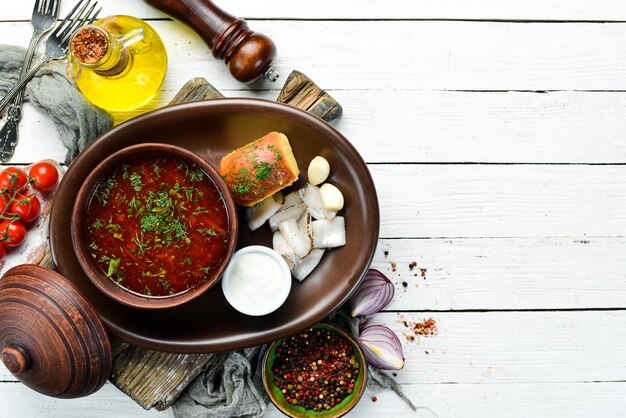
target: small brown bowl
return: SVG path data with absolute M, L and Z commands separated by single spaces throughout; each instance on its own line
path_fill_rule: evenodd
M 72 244 L 82 270 L 96 287 L 103 293 L 120 303 L 134 308 L 147 309 L 158 309 L 171 308 L 185 303 L 203 294 L 219 280 L 233 253 L 236 245 L 238 229 L 238 222 L 235 204 L 225 183 L 217 171 L 206 161 L 192 152 L 170 144 L 152 143 L 142 143 L 119 150 L 105 159 L 94 168 L 84 182 L 79 191 L 74 204 L 71 225 Z M 110 174 L 113 168 L 140 155 L 145 156 L 150 154 L 167 155 L 183 159 L 196 165 L 205 172 L 224 198 L 230 234 L 226 255 L 220 265 L 208 280 L 195 288 L 172 295 L 155 297 L 145 296 L 132 292 L 117 284 L 103 273 L 89 255 L 89 242 L 87 234 L 87 212 L 89 204 L 100 181 L 106 176 Z
M 319 411 L 310 410 L 298 405 L 294 405 L 288 402 L 280 389 L 275 384 L 275 379 L 273 369 L 277 348 L 289 337 L 278 340 L 271 344 L 264 357 L 262 374 L 264 387 L 272 403 L 284 414 L 293 418 L 336 418 L 341 417 L 348 413 L 359 401 L 363 394 L 366 385 L 367 377 L 367 364 L 363 353 L 358 343 L 350 333 L 344 329 L 333 324 L 321 322 L 312 326 L 312 330 L 319 329 L 325 329 L 334 332 L 346 340 L 353 347 L 356 359 L 359 363 L 359 374 L 355 382 L 353 392 L 343 398 L 342 402 L 327 410 L 323 409 Z

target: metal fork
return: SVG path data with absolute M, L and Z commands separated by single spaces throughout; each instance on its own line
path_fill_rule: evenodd
M 86 24 L 93 23 L 102 9 L 94 10 L 97 5 L 97 1 L 87 0 L 81 0 L 50 35 L 46 42 L 44 55 L 36 61 L 26 74 L 21 77 L 16 84 L 6 95 L 0 102 L 0 111 L 2 111 L 13 98 L 17 95 L 20 90 L 36 73 L 45 64 L 52 60 L 61 59 L 65 57 L 68 49 L 71 35 L 78 28 Z
M 31 21 L 33 28 L 33 34 L 26 52 L 21 71 L 20 76 L 24 75 L 30 66 L 34 54 L 35 48 L 42 36 L 53 28 L 57 18 L 60 1 L 56 0 L 36 0 L 33 11 Z M 17 123 L 21 116 L 21 106 L 25 89 L 21 89 L 16 96 L 7 113 L 7 119 L 4 125 L 0 131 L 0 160 L 4 162 L 9 160 L 13 156 L 18 140 L 18 130 Z

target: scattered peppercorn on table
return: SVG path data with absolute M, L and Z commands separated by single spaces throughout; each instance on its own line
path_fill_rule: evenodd
M 620 416 L 625 408 L 626 351 L 626 258 L 620 255 L 626 246 L 626 60 L 626 4 L 618 0 L 562 0 L 522 3 L 517 0 L 390 0 L 323 2 L 313 0 L 261 2 L 250 0 L 216 1 L 230 13 L 247 18 L 255 29 L 270 36 L 279 47 L 277 69 L 283 77 L 280 82 L 246 86 L 232 79 L 225 65 L 213 59 L 199 36 L 139 0 L 105 0 L 101 15 L 129 15 L 147 19 L 162 37 L 168 52 L 168 71 L 159 102 L 165 105 L 188 79 L 202 75 L 225 95 L 275 99 L 285 78 L 294 68 L 304 72 L 342 104 L 345 114 L 336 126 L 364 156 L 376 183 L 381 207 L 381 237 L 372 267 L 384 272 L 396 285 L 396 298 L 372 322 L 388 325 L 401 337 L 406 363 L 396 377 L 415 404 L 426 408 L 414 413 L 390 391 L 367 392 L 348 417 L 430 417 L 481 417 Z M 36 417 L 172 417 L 172 412 L 145 411 L 110 384 L 91 397 L 68 401 L 47 398 L 26 388 L 0 365 L 0 416 L 27 418 Z M 27 103 L 20 124 L 20 141 L 10 165 L 25 165 L 48 158 L 62 161 L 66 153 L 50 120 Z M 0 14 L 0 38 L 4 44 L 25 45 L 31 33 L 32 2 L 13 2 Z M 77 1 L 63 0 L 60 16 L 64 16 Z M 279 417 L 281 413 L 271 405 L 266 416 Z

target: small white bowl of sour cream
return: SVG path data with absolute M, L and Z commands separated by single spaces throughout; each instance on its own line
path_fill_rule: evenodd
M 224 295 L 232 307 L 244 314 L 251 316 L 259 316 L 266 315 L 278 309 L 286 300 L 290 292 L 292 279 L 289 268 L 282 256 L 272 249 L 262 246 L 247 246 L 234 253 L 221 279 L 221 284 Z

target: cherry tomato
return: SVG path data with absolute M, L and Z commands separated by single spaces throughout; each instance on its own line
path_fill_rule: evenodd
M 15 221 L 5 220 L 0 223 L 0 238 L 9 237 L 5 240 L 1 242 L 8 247 L 17 247 L 24 241 L 26 233 L 26 229 L 23 223 L 19 221 Z
M 0 243 L 0 260 L 5 257 L 6 251 L 4 244 Z
M 46 162 L 41 162 L 36 164 L 30 169 L 29 174 L 34 180 L 33 188 L 39 191 L 48 191 L 52 189 L 57 183 L 58 179 L 58 173 L 57 169 L 53 164 Z
M 23 187 L 27 184 L 28 180 L 25 172 L 16 167 L 7 167 L 0 175 L 0 190 L 3 189 L 17 190 Z
M 39 216 L 41 208 L 40 201 L 36 196 L 32 195 L 18 195 L 15 199 L 11 205 L 10 212 L 13 214 L 19 215 L 21 220 L 25 222 L 32 222 Z

